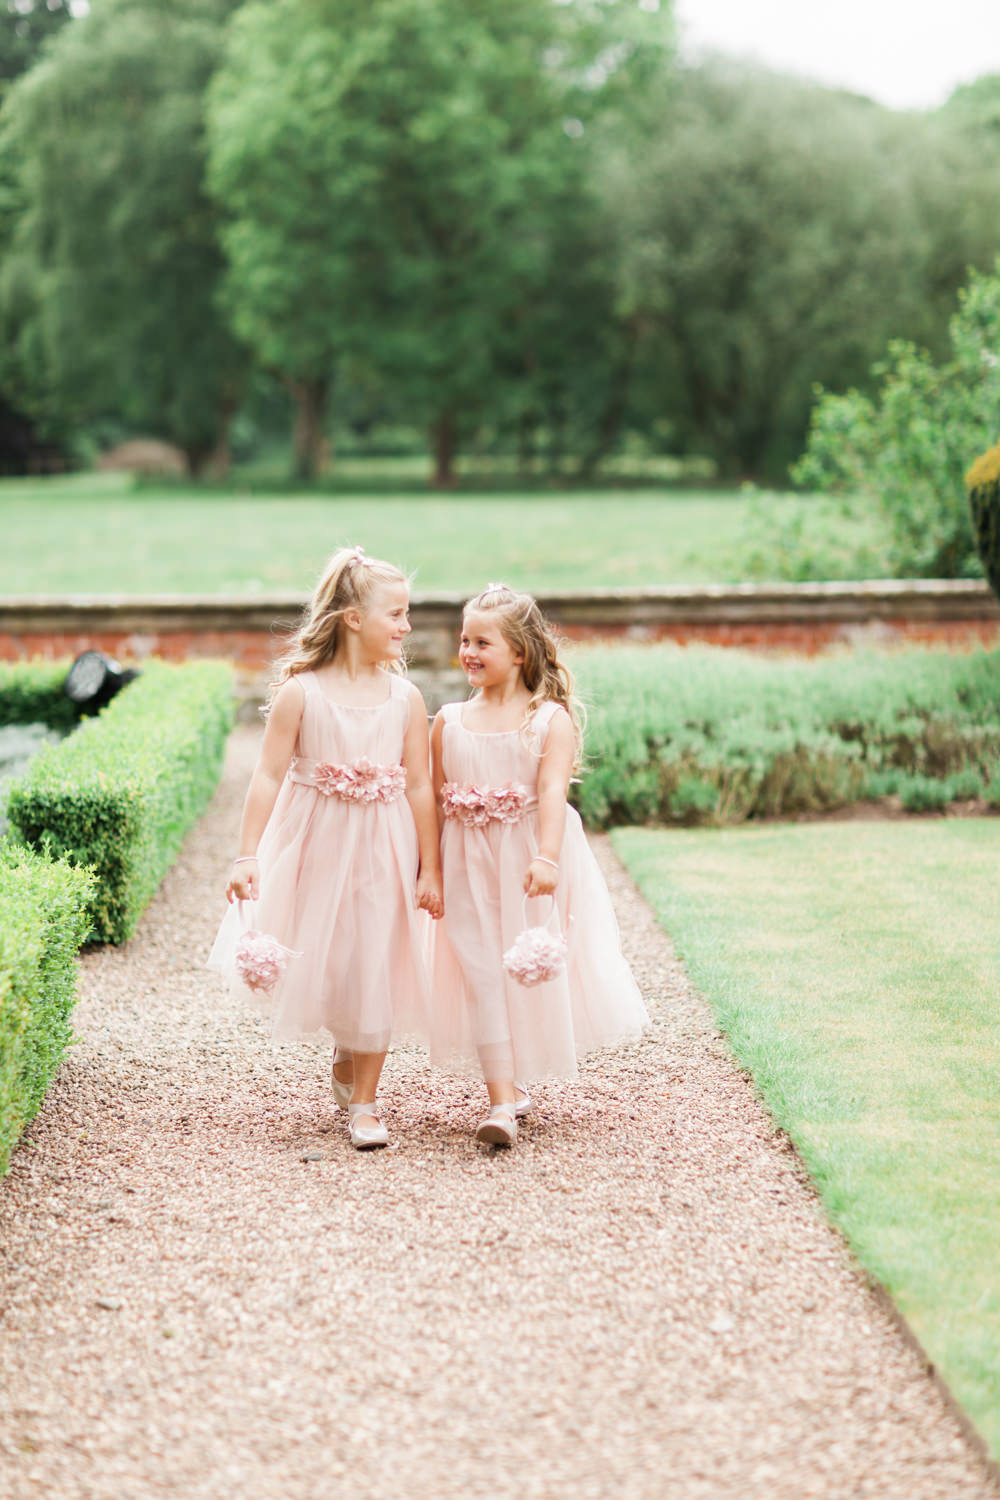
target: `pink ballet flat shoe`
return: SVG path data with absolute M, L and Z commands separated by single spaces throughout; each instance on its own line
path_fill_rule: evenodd
M 336 1048 L 334 1053 L 331 1074 L 332 1090 L 335 1102 L 341 1109 L 347 1110 L 350 1104 L 353 1088 L 353 1083 L 344 1083 L 337 1079 L 335 1070 L 338 1065 L 347 1061 L 352 1058 L 352 1054 L 348 1051 Z
M 515 1106 L 515 1116 L 519 1119 L 531 1113 L 534 1105 L 527 1087 L 522 1084 L 515 1082 L 514 1086 L 516 1095 Z
M 374 1101 L 356 1103 L 352 1101 L 348 1105 L 348 1127 L 352 1145 L 359 1150 L 368 1150 L 387 1146 L 388 1142 L 387 1130 L 381 1119 L 379 1105 Z M 360 1117 L 373 1117 L 377 1122 L 373 1125 L 363 1125 L 356 1123 Z
M 477 1128 L 475 1135 L 476 1141 L 483 1144 L 512 1147 L 517 1138 L 516 1105 L 512 1102 L 499 1104 L 491 1107 L 487 1116 Z

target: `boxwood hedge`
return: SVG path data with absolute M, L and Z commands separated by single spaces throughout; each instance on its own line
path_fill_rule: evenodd
M 34 1117 L 71 1037 L 70 1016 L 74 998 L 77 952 L 89 929 L 87 910 L 93 884 L 92 875 L 11 843 L 0 845 L 0 1176 L 6 1171 L 12 1150 L 25 1126 Z
M 587 824 L 595 828 L 627 823 L 732 823 L 760 816 L 793 816 L 892 794 L 913 810 L 931 809 L 956 798 L 982 798 L 1000 805 L 1000 651 L 965 654 L 915 649 L 894 652 L 854 652 L 807 661 L 767 658 L 729 649 L 645 646 L 578 650 L 573 659 L 581 695 L 588 708 L 587 769 L 573 795 Z
M 30 662 L 0 663 L 0 726 L 43 722 L 55 729 L 70 730 L 79 718 L 77 708 L 65 694 L 63 689 L 69 662 L 28 661 Z
M 120 943 L 133 933 L 141 913 L 178 852 L 185 833 L 204 808 L 219 779 L 226 740 L 232 721 L 231 670 L 222 662 L 200 662 L 174 666 L 154 661 L 96 717 L 82 721 L 76 731 L 57 745 L 42 750 L 10 792 L 7 810 L 13 837 L 30 846 L 94 870 L 96 881 L 89 907 L 94 940 Z

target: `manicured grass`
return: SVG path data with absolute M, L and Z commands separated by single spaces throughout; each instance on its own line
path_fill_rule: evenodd
M 741 491 L 646 490 L 510 493 L 263 494 L 176 485 L 135 488 L 128 477 L 93 474 L 43 480 L 0 481 L 0 593 L 242 593 L 311 587 L 326 556 L 340 543 L 357 543 L 415 573 L 414 589 L 471 591 L 496 577 L 528 589 L 707 583 L 767 576 L 769 539 L 773 517 L 798 518 L 805 533 L 815 528 L 832 576 L 850 576 L 857 556 L 874 557 L 871 521 L 844 520 L 834 550 L 828 547 L 829 519 L 814 498 L 784 494 L 768 501 L 765 519 L 758 499 Z
M 834 1219 L 865 1266 L 888 1288 L 936 1365 L 997 1454 L 1000 1450 L 1000 1293 L 998 1254 L 1000 1158 L 1000 1029 L 997 1024 L 1000 965 L 1000 821 L 946 820 L 900 824 L 847 823 L 709 831 L 619 830 L 613 838 L 774 1116 L 797 1144 Z

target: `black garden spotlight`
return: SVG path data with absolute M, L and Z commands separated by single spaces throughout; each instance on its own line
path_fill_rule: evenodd
M 64 683 L 64 692 L 83 715 L 95 714 L 101 709 L 126 685 L 139 675 L 134 669 L 124 669 L 117 660 L 98 650 L 88 650 L 77 656 L 70 668 Z

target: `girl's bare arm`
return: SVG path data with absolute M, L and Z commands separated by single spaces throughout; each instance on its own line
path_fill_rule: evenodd
M 417 687 L 411 686 L 410 718 L 404 742 L 403 757 L 407 780 L 406 793 L 416 827 L 420 862 L 416 892 L 417 904 L 436 919 L 443 915 L 443 904 L 438 825 L 431 778 L 429 741 L 426 707 Z
M 538 789 L 538 854 L 531 862 L 524 878 L 524 889 L 528 896 L 548 895 L 556 891 L 559 875 L 558 869 L 566 820 L 567 796 L 576 748 L 572 724 L 567 713 L 561 711 L 553 716 L 547 733 L 539 770 Z
M 245 800 L 240 828 L 239 863 L 234 863 L 226 892 L 228 901 L 256 898 L 260 893 L 259 872 L 255 857 L 259 842 L 270 816 L 293 754 L 303 711 L 304 693 L 301 684 L 293 677 L 282 685 L 275 697 L 268 718 L 261 750 Z

